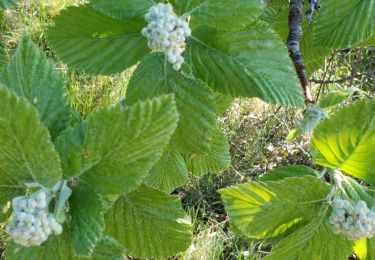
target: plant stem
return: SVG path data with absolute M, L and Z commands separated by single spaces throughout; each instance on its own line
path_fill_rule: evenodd
M 295 68 L 301 83 L 304 92 L 305 100 L 306 104 L 310 103 L 314 103 L 308 83 L 308 79 L 306 71 L 302 54 L 300 50 L 300 42 L 302 34 L 302 28 L 303 6 L 303 0 L 290 0 L 289 7 L 289 33 L 287 41 L 287 46 L 291 57 L 294 63 Z

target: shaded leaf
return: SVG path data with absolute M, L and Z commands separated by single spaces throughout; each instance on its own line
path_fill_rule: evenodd
M 315 176 L 317 176 L 318 172 L 311 168 L 303 165 L 295 165 L 293 166 L 288 166 L 280 167 L 270 171 L 258 178 L 258 181 L 276 181 L 281 180 L 285 178 L 292 177 L 302 177 L 306 175 Z
M 0 0 L 0 10 L 3 10 L 15 7 L 18 4 L 19 0 Z

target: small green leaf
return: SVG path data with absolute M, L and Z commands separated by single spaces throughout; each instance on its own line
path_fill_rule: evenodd
M 306 175 L 315 176 L 317 176 L 318 172 L 317 172 L 313 169 L 309 167 L 301 165 L 295 165 L 293 166 L 288 166 L 280 167 L 270 171 L 258 178 L 258 181 L 276 181 L 281 180 L 285 178 L 292 177 L 302 177 Z
M 375 186 L 375 100 L 370 101 L 360 101 L 348 106 L 334 114 L 331 118 L 323 120 L 315 130 L 311 144 L 311 153 L 315 162 L 321 165 L 332 168 L 338 168 L 349 174 L 362 179 Z
M 148 177 L 146 182 L 148 186 L 163 191 L 168 194 L 170 193 L 178 187 L 183 186 L 188 180 L 188 171 L 183 157 L 179 153 L 168 150 L 163 154 L 163 156 L 154 166 L 151 170 Z
M 290 259 L 300 260 L 321 259 L 346 259 L 352 254 L 353 242 L 348 241 L 343 234 L 339 235 L 334 235 L 328 222 L 328 217 L 323 217 L 318 216 L 309 223 L 295 232 L 288 236 L 275 246 L 269 255 L 265 259 L 269 260 Z
M 193 154 L 187 155 L 185 160 L 189 171 L 191 171 L 193 175 L 201 176 L 207 173 L 218 173 L 228 169 L 231 163 L 231 159 L 229 149 L 229 142 L 226 137 L 220 130 L 216 129 L 211 143 L 211 147 L 209 152 L 204 154 L 195 153 Z
M 138 103 L 132 106 L 123 108 L 119 106 L 102 110 L 88 117 L 86 121 L 69 130 L 73 135 L 66 131 L 57 141 L 57 147 L 61 155 L 64 172 L 64 178 L 70 178 L 80 176 L 94 189 L 105 194 L 117 194 L 130 192 L 140 185 L 144 177 L 161 156 L 177 126 L 178 116 L 173 96 L 163 96 Z M 74 162 L 74 167 L 69 166 L 69 162 Z
M 65 85 L 63 77 L 54 70 L 54 64 L 48 60 L 43 51 L 36 46 L 28 36 L 24 36 L 21 40 L 15 54 L 11 59 L 9 63 L 0 70 L 0 83 L 2 83 L 10 89 L 17 93 L 18 96 L 24 97 L 37 108 L 41 119 L 50 131 L 53 138 L 57 136 L 57 134 L 68 126 L 70 119 L 70 112 L 65 94 Z
M 208 152 L 212 135 L 216 125 L 216 112 L 213 93 L 200 82 L 194 78 L 186 77 L 172 69 L 172 67 L 165 59 L 164 55 L 159 53 L 150 55 L 140 62 L 131 79 L 127 90 L 126 103 L 131 105 L 141 100 L 143 100 L 164 94 L 174 94 L 176 99 L 176 103 L 180 117 L 178 126 L 175 133 L 172 138 L 170 146 L 174 149 L 181 152 Z
M 295 131 L 296 132 L 291 132 L 288 136 L 288 140 L 291 140 L 296 137 L 300 135 L 311 131 L 314 130 L 317 125 L 326 117 L 327 117 L 327 113 L 321 108 L 314 104 L 308 104 L 307 107 L 306 111 L 305 111 L 303 120 L 301 121 Z
M 65 207 L 68 200 L 72 193 L 72 190 L 67 186 L 67 182 L 63 180 L 63 184 L 59 192 L 58 199 L 55 205 L 54 212 L 54 216 L 56 220 L 60 223 L 64 223 L 66 220 L 66 214 Z
M 25 183 L 31 183 L 36 182 L 50 188 L 62 178 L 62 172 L 60 166 L 60 160 L 58 154 L 55 150 L 54 146 L 50 139 L 49 133 L 40 120 L 36 109 L 29 104 L 26 99 L 17 97 L 14 93 L 5 88 L 0 86 L 0 166 L 0 186 L 18 190 Z M 5 198 L 6 193 L 1 196 Z
M 353 46 L 370 38 L 375 36 L 375 2 L 372 0 L 349 0 L 345 1 L 337 0 L 325 0 L 321 2 L 321 12 L 317 15 L 314 29 L 316 41 L 319 45 L 337 49 L 338 48 L 345 48 Z
M 80 182 L 77 186 L 73 187 L 73 194 L 69 202 L 72 220 L 71 221 L 72 247 L 75 255 L 82 256 L 90 256 L 94 250 L 95 246 L 102 236 L 104 229 L 104 211 L 101 199 L 86 183 Z
M 345 92 L 332 92 L 330 93 L 324 97 L 323 97 L 319 103 L 319 107 L 323 108 L 327 108 L 340 104 L 344 101 L 348 99 L 350 96 L 350 94 Z
M 145 21 L 141 20 L 132 20 L 122 21 L 114 19 L 94 10 L 89 4 L 77 7 L 70 7 L 62 11 L 58 16 L 54 18 L 55 26 L 50 28 L 48 32 L 49 43 L 61 59 L 73 68 L 80 69 L 93 74 L 114 74 L 122 71 L 138 62 L 142 57 L 150 51 L 147 45 L 147 39 L 141 35 L 141 30 L 145 25 Z
M 286 178 L 280 181 L 258 182 L 253 182 L 223 189 L 219 191 L 227 211 L 231 220 L 234 224 L 242 233 L 248 237 L 259 239 L 276 236 L 284 232 L 292 226 L 301 221 L 305 222 L 309 220 L 318 213 L 325 198 L 329 192 L 328 186 L 318 178 L 310 176 L 295 178 Z
M 217 92 L 235 97 L 241 96 L 246 97 L 258 97 L 269 103 L 275 103 L 296 106 L 302 106 L 304 102 L 303 94 L 292 63 L 289 57 L 285 44 L 281 41 L 279 36 L 271 29 L 267 23 L 259 22 L 252 22 L 247 28 L 239 31 L 221 31 L 207 27 L 201 27 L 194 29 L 192 37 L 187 40 L 186 61 L 191 68 L 195 76 L 205 82 Z
M 110 235 L 120 242 L 127 250 L 127 254 L 139 258 L 150 258 L 165 259 L 185 250 L 188 248 L 191 242 L 191 225 L 180 205 L 180 199 L 176 196 L 171 196 L 159 191 L 144 186 L 141 187 L 125 196 L 121 196 L 110 211 L 106 215 L 106 234 Z
M 0 10 L 3 10 L 15 7 L 18 3 L 21 0 L 0 0 Z

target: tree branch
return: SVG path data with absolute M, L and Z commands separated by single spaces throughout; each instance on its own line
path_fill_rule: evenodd
M 287 41 L 287 46 L 291 57 L 294 63 L 295 68 L 301 83 L 304 92 L 305 98 L 305 102 L 306 104 L 310 103 L 314 103 L 309 86 L 309 84 L 305 67 L 303 57 L 300 50 L 300 42 L 302 34 L 303 0 L 290 0 L 289 7 L 289 33 Z

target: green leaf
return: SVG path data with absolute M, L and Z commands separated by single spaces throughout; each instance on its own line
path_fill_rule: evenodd
M 366 260 L 375 260 L 375 237 L 371 238 L 373 239 L 367 239 L 367 253 Z
M 348 0 L 344 1 L 338 0 L 325 0 L 321 2 L 321 12 L 315 17 L 316 21 L 314 25 L 316 41 L 319 45 L 334 48 L 344 48 L 353 46 L 370 38 L 375 36 L 375 2 L 372 0 Z
M 15 7 L 18 4 L 19 0 L 0 0 L 0 10 L 3 10 Z
M 103 237 L 99 242 L 95 248 L 92 258 L 94 260 L 124 260 L 124 249 L 120 243 L 113 238 L 111 237 Z
M 195 76 L 201 79 L 218 92 L 235 97 L 239 96 L 250 97 L 258 97 L 269 103 L 274 103 L 297 106 L 302 106 L 304 100 L 301 87 L 284 43 L 282 43 L 278 35 L 269 27 L 267 23 L 259 22 L 254 22 L 242 31 L 234 31 L 228 32 L 220 31 L 207 27 L 200 27 L 193 31 L 193 36 L 189 38 L 187 45 L 186 56 L 186 62 L 191 68 Z
M 229 96 L 218 93 L 215 93 L 215 99 L 216 107 L 218 115 L 222 115 L 223 114 L 229 109 L 232 104 L 234 100 L 234 98 Z
M 0 82 L 15 92 L 20 96 L 24 97 L 37 108 L 42 121 L 50 131 L 53 138 L 57 136 L 59 132 L 68 126 L 70 119 L 70 111 L 68 107 L 68 103 L 64 93 L 65 91 L 65 85 L 63 77 L 54 70 L 54 64 L 48 60 L 43 51 L 36 46 L 28 36 L 23 36 L 15 54 L 7 65 L 0 70 Z
M 75 134 L 64 133 L 57 141 L 58 150 L 61 155 L 64 171 L 64 177 L 69 178 L 79 176 L 84 180 L 94 189 L 105 194 L 118 194 L 132 191 L 141 184 L 143 178 L 157 161 L 161 158 L 163 151 L 169 143 L 170 139 L 176 128 L 178 116 L 173 96 L 162 96 L 144 102 L 140 102 L 132 106 L 123 108 L 119 106 L 102 110 L 88 117 L 86 121 L 69 130 Z M 75 166 L 70 168 L 69 162 L 74 162 Z
M 178 187 L 183 186 L 188 180 L 188 171 L 183 157 L 179 153 L 168 150 L 163 154 L 163 156 L 154 166 L 151 170 L 148 177 L 146 182 L 148 186 L 163 191 L 168 194 L 170 193 Z
M 19 98 L 12 92 L 3 87 L 0 87 L 0 163 L 0 186 L 18 190 L 25 183 L 36 182 L 50 188 L 62 178 L 62 174 L 60 166 L 60 160 L 58 154 L 55 150 L 50 138 L 48 131 L 39 119 L 38 112 L 23 98 Z
M 2 43 L 0 43 L 0 69 L 8 62 L 6 53 L 4 47 Z M 1 25 L 2 13 L 0 10 L 0 27 Z
M 180 15 L 186 13 L 191 16 L 191 21 L 192 25 L 206 25 L 214 28 L 226 30 L 235 30 L 243 28 L 250 24 L 256 18 L 262 14 L 265 4 L 260 0 L 233 0 L 229 1 L 225 0 L 195 0 L 191 1 L 181 0 L 172 0 L 171 2 L 175 10 Z
M 338 168 L 349 174 L 362 179 L 375 186 L 375 100 L 370 101 L 360 101 L 348 106 L 334 114 L 331 118 L 323 120 L 315 130 L 311 144 L 311 153 L 315 162 L 321 165 L 331 168 Z
M 188 170 L 192 172 L 192 174 L 197 176 L 201 176 L 207 173 L 218 173 L 228 169 L 231 163 L 231 159 L 229 149 L 229 144 L 228 140 L 224 134 L 220 130 L 216 129 L 212 140 L 211 147 L 209 152 L 204 154 L 196 153 L 187 155 L 185 160 Z
M 72 220 L 71 221 L 72 247 L 75 255 L 82 256 L 90 256 L 94 250 L 95 246 L 102 236 L 104 229 L 104 211 L 101 199 L 86 183 L 80 182 L 78 186 L 73 187 L 73 193 L 71 199 L 69 200 Z
M 348 241 L 343 234 L 339 235 L 335 235 L 332 231 L 328 222 L 328 217 L 323 217 L 318 216 L 309 223 L 295 232 L 288 236 L 275 246 L 269 255 L 265 259 L 269 260 L 274 259 L 302 260 L 319 259 L 346 259 L 352 254 L 353 242 Z
M 132 20 L 122 21 L 114 19 L 94 10 L 91 6 L 87 5 L 76 7 L 71 7 L 64 10 L 58 16 L 54 18 L 55 26 L 50 28 L 48 32 L 49 43 L 63 61 L 74 68 L 83 70 L 92 74 L 112 74 L 120 72 L 138 62 L 145 54 L 150 53 L 147 44 L 147 39 L 141 35 L 141 30 L 145 25 L 145 21 L 141 20 Z
M 242 233 L 248 237 L 260 239 L 260 238 L 273 237 L 278 235 L 297 223 L 302 221 L 306 222 L 318 212 L 325 198 L 329 192 L 328 186 L 318 178 L 310 176 L 305 176 L 298 178 L 286 178 L 280 181 L 260 182 L 253 182 L 223 189 L 219 191 L 225 206 L 226 211 L 234 224 Z
M 179 124 L 171 141 L 171 147 L 180 152 L 206 152 L 208 151 L 213 132 L 216 125 L 216 112 L 213 93 L 200 82 L 195 79 L 186 77 L 172 69 L 171 65 L 167 63 L 163 54 L 153 54 L 141 61 L 134 73 L 130 81 L 127 91 L 126 102 L 131 105 L 141 100 L 143 100 L 164 94 L 175 94 L 176 102 L 180 117 Z
M 292 166 L 288 166 L 280 167 L 270 171 L 258 178 L 258 181 L 277 181 L 290 177 L 302 177 L 306 175 L 315 176 L 317 176 L 318 173 L 313 169 L 309 167 L 302 165 L 296 165 Z
M 127 250 L 127 254 L 139 258 L 152 258 L 165 259 L 187 249 L 191 242 L 191 225 L 180 205 L 180 199 L 176 196 L 171 196 L 159 191 L 143 186 L 142 186 L 136 190 L 119 199 L 111 210 L 106 215 L 106 233 L 122 243 Z
M 130 0 L 91 0 L 90 3 L 94 9 L 105 14 L 115 18 L 122 19 L 129 19 L 137 17 L 146 13 L 150 7 L 154 5 L 154 1 L 154 0 L 136 0 L 138 1 Z M 160 1 L 155 1 L 156 2 L 162 2 Z
M 345 92 L 340 92 L 336 91 L 338 92 L 332 92 L 327 95 L 321 99 L 321 100 L 319 103 L 319 107 L 324 108 L 328 108 L 340 104 L 346 100 L 350 97 L 350 94 Z

